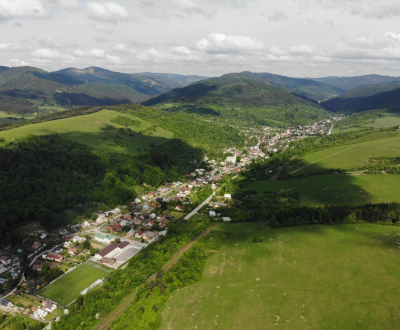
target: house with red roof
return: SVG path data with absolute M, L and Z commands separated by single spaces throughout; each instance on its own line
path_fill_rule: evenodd
M 135 237 L 137 238 L 141 238 L 143 235 L 144 234 L 143 231 L 140 230 L 136 232 Z

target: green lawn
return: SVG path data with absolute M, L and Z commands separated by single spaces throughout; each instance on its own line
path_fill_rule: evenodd
M 304 159 L 290 167 L 287 168 L 286 173 L 290 173 L 294 175 L 299 175 L 311 173 L 324 169 L 338 168 L 347 170 L 369 165 L 369 159 L 373 157 L 400 157 L 400 131 L 393 132 L 374 133 L 355 140 L 354 144 L 335 147 L 312 153 L 304 157 Z M 370 141 L 367 140 L 375 138 L 377 139 Z
M 139 153 L 145 150 L 150 150 L 150 144 L 159 145 L 167 142 L 173 137 L 173 133 L 158 126 L 153 134 L 154 135 L 144 134 L 137 133 L 154 125 L 137 117 L 126 114 L 122 115 L 133 120 L 140 121 L 142 125 L 130 128 L 136 133 L 132 137 L 118 132 L 118 129 L 124 127 L 109 121 L 122 114 L 109 110 L 103 110 L 96 113 L 30 125 L 20 127 L 10 130 L 0 132 L 0 136 L 5 138 L 5 142 L 0 144 L 2 146 L 19 138 L 25 137 L 29 135 L 40 135 L 57 134 L 61 137 L 77 141 L 99 150 L 111 152 Z M 124 146 L 109 146 L 108 144 L 116 141 Z
M 80 292 L 85 289 L 97 280 L 105 277 L 109 273 L 106 269 L 92 266 L 88 264 L 82 264 L 66 275 L 49 285 L 38 291 L 37 295 L 49 298 L 56 302 L 62 306 L 65 306 L 70 303 L 79 296 Z
M 394 202 L 399 202 L 400 194 L 400 175 L 361 175 L 328 174 L 324 175 L 318 175 L 301 178 L 293 180 L 260 181 L 249 184 L 247 188 L 261 192 L 267 191 L 280 192 L 298 193 L 300 198 L 300 204 L 307 206 L 314 206 L 342 204 L 352 204 L 352 205 L 369 203 Z
M 241 224 L 224 224 L 223 228 L 231 233 L 228 242 L 224 244 L 218 252 L 208 259 L 202 279 L 193 285 L 175 291 L 164 309 L 161 330 L 198 329 L 225 329 L 229 330 L 256 329 L 296 329 L 321 330 L 372 329 L 377 330 L 398 329 L 400 322 L 400 288 L 398 284 L 400 280 L 400 228 L 367 224 L 324 226 L 304 226 L 276 229 L 268 229 L 261 223 L 245 223 Z M 253 243 L 252 239 L 260 234 L 267 239 L 262 243 Z

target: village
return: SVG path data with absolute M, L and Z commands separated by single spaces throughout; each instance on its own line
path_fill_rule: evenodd
M 230 192 L 223 191 L 222 179 L 227 176 L 237 174 L 253 161 L 259 159 L 268 159 L 272 154 L 288 148 L 291 142 L 306 136 L 328 134 L 334 122 L 342 118 L 337 117 L 294 129 L 281 129 L 266 127 L 258 129 L 246 129 L 241 132 L 246 138 L 246 147 L 240 150 L 233 147 L 225 150 L 224 159 L 203 159 L 204 168 L 198 168 L 185 176 L 184 182 L 172 182 L 155 189 L 140 194 L 133 200 L 124 205 L 105 211 L 95 211 L 88 217 L 81 217 L 80 221 L 51 232 L 42 229 L 32 232 L 24 241 L 24 247 L 4 247 L 0 254 L 0 287 L 4 293 L 0 303 L 0 311 L 8 313 L 19 313 L 41 321 L 57 320 L 61 313 L 68 313 L 68 306 L 57 306 L 57 302 L 40 295 L 43 289 L 72 271 L 81 264 L 97 265 L 110 271 L 122 267 L 143 248 L 152 243 L 156 243 L 161 237 L 167 235 L 168 229 L 176 220 L 183 219 L 187 220 L 192 216 L 199 213 L 219 221 L 230 221 L 230 218 L 221 218 L 215 208 L 228 206 L 232 197 Z M 90 283 L 79 294 L 85 294 L 94 287 L 101 284 L 103 278 L 97 278 L 94 283 Z

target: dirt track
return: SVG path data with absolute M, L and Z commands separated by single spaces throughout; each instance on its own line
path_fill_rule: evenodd
M 102 320 L 100 324 L 95 327 L 94 330 L 107 330 L 113 321 L 115 320 L 124 313 L 126 309 L 134 299 L 136 295 L 136 292 L 133 292 L 127 296 L 122 300 L 121 304 L 114 309 L 106 318 Z M 168 261 L 162 268 L 167 273 L 179 260 L 183 252 L 185 252 L 189 250 L 195 242 L 199 240 L 202 236 L 207 235 L 215 226 L 219 225 L 219 223 L 212 226 L 204 231 L 188 243 Z M 147 281 L 150 282 L 156 278 L 157 273 L 154 273 L 149 277 Z

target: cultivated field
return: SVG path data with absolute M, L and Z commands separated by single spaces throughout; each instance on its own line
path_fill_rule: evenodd
M 163 312 L 162 330 L 184 329 L 238 329 L 303 329 L 314 330 L 372 329 L 377 330 L 398 329 L 400 322 L 400 288 L 398 284 L 400 280 L 400 228 L 367 224 L 324 226 L 305 226 L 277 229 L 268 229 L 261 223 L 246 223 L 242 224 L 227 224 L 222 227 L 231 233 L 229 240 L 219 251 L 208 260 L 201 280 L 191 286 L 175 291 Z M 262 243 L 253 243 L 252 239 L 260 234 L 267 239 Z
M 96 267 L 89 264 L 85 263 L 53 283 L 38 291 L 37 295 L 47 298 L 49 298 L 62 306 L 65 306 L 70 303 L 79 296 L 80 292 L 85 289 L 97 280 L 105 277 L 110 272 L 103 268 Z
M 173 137 L 173 133 L 158 126 L 152 135 L 137 133 L 154 125 L 137 117 L 108 110 L 103 110 L 96 113 L 41 123 L 32 125 L 28 125 L 5 131 L 0 131 L 0 136 L 5 138 L 5 142 L 0 143 L 0 147 L 17 139 L 25 137 L 29 135 L 40 135 L 57 134 L 61 137 L 71 139 L 102 151 L 114 152 L 139 153 L 146 149 L 150 150 L 150 144 L 159 145 L 166 142 Z M 118 128 L 124 128 L 120 125 L 112 122 L 110 120 L 120 115 L 141 122 L 140 126 L 131 127 L 132 131 L 136 132 L 134 136 L 129 136 L 118 132 Z M 107 144 L 115 142 L 115 140 L 124 146 L 111 146 Z
M 315 206 L 345 204 L 349 204 L 353 205 L 369 203 L 394 202 L 399 202 L 400 194 L 400 175 L 386 175 L 382 174 L 374 175 L 357 175 L 331 174 L 317 175 L 291 180 L 259 181 L 249 184 L 247 188 L 261 192 L 268 191 L 279 192 L 298 193 L 300 198 L 300 204 L 307 206 Z
M 286 173 L 290 173 L 296 176 L 315 172 L 322 169 L 339 169 L 349 170 L 368 165 L 371 157 L 400 157 L 400 131 L 393 132 L 373 133 L 373 134 L 354 140 L 354 144 L 335 147 L 306 155 L 303 160 L 286 169 Z

